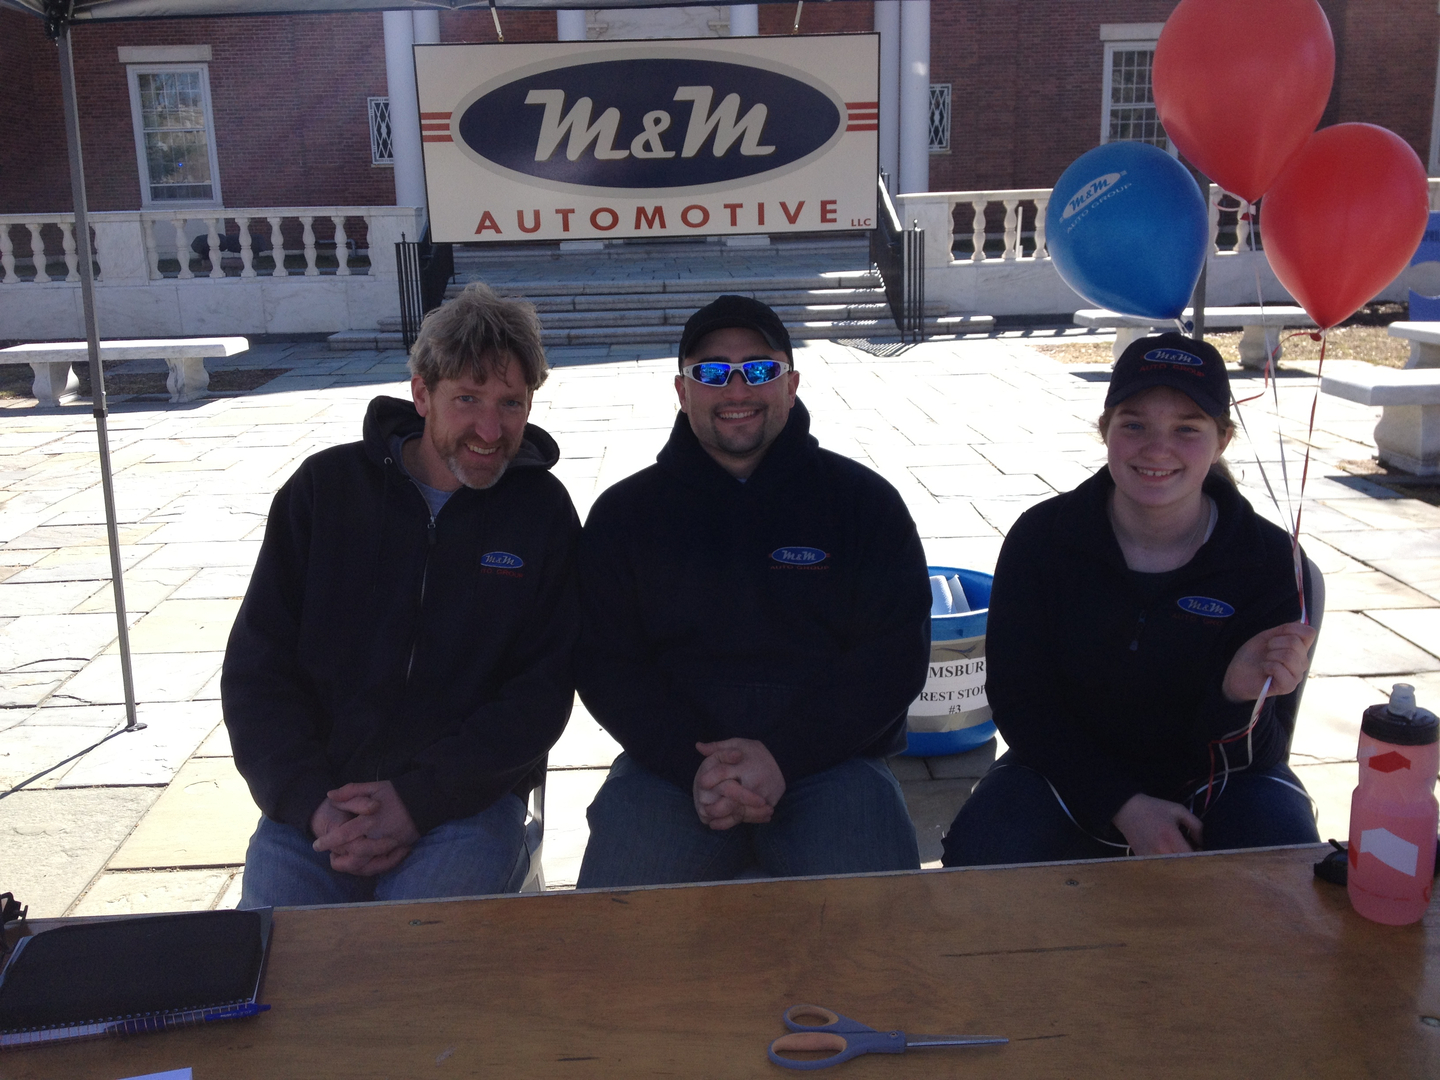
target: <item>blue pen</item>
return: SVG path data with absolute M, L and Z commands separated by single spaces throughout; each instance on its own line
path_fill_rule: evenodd
M 202 1019 L 206 1022 L 251 1017 L 272 1007 L 268 1004 L 262 1004 L 254 1002 L 247 1002 L 237 1007 L 215 1010 L 206 1010 L 205 1014 Z
M 250 1017 L 270 1009 L 270 1005 L 247 1002 L 242 1004 L 134 1018 L 110 1024 L 104 1030 L 104 1034 L 121 1035 L 136 1034 L 217 1021 Z

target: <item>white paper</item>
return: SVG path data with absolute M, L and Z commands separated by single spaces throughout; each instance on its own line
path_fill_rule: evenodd
M 929 578 L 932 597 L 931 617 L 943 617 L 953 614 L 955 610 L 952 591 L 944 576 L 935 575 Z
M 1372 854 L 1382 863 L 1387 866 L 1409 876 L 1416 876 L 1418 867 L 1419 847 L 1384 828 L 1362 830 L 1360 852 Z
M 985 691 L 986 669 L 985 657 L 981 656 L 971 659 L 959 658 L 951 660 L 932 661 L 929 666 L 929 675 L 924 689 L 908 711 L 911 715 L 948 715 L 980 709 L 989 705 Z
M 973 609 L 966 595 L 961 581 L 958 575 L 952 575 L 946 582 L 952 597 L 953 609 L 955 614 L 967 613 Z

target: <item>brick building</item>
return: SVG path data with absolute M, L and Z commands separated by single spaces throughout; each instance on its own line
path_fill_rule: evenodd
M 386 205 L 396 201 L 392 170 L 375 161 L 370 100 L 387 95 L 382 14 L 356 13 L 77 24 L 73 35 L 91 207 L 95 210 L 134 210 L 158 201 L 143 196 L 139 97 L 159 71 L 190 71 L 188 88 L 202 99 L 209 129 L 195 138 L 214 149 L 211 198 L 224 207 Z M 1148 79 L 1146 52 L 1174 3 L 1170 0 L 933 0 L 930 6 L 931 191 L 1049 187 L 1071 160 L 1117 130 L 1142 131 L 1144 108 L 1108 104 L 1126 78 Z M 1434 0 L 1321 0 L 1337 40 L 1337 78 L 1323 123 L 1370 121 L 1397 130 L 1437 172 L 1434 126 L 1440 19 Z M 0 7 L 0 69 L 8 73 L 15 102 L 0 115 L 0 214 L 63 212 L 70 205 L 57 61 L 39 19 Z M 801 33 L 868 31 L 875 27 L 875 3 L 850 0 L 804 6 Z M 440 15 L 440 41 L 492 42 L 496 35 L 488 12 L 481 10 Z M 501 15 L 509 42 L 557 40 L 556 13 L 506 10 Z M 786 3 L 759 5 L 757 30 L 763 35 L 790 33 L 796 7 Z M 728 8 L 716 7 L 709 25 L 724 33 Z

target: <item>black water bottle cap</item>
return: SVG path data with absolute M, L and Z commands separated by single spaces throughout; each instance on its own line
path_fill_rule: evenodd
M 1413 686 L 1401 683 L 1394 685 L 1389 703 L 1373 705 L 1365 711 L 1362 722 L 1362 733 L 1381 742 L 1402 746 L 1416 746 L 1432 744 L 1440 740 L 1440 719 L 1433 713 L 1416 705 Z

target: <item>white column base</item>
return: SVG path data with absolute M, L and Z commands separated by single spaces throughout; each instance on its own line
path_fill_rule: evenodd
M 1268 355 L 1273 354 L 1277 363 L 1282 354 L 1279 337 L 1279 329 L 1257 325 L 1244 327 L 1239 344 L 1239 350 L 1241 366 L 1250 370 L 1263 370 Z
M 77 395 L 79 384 L 70 362 L 31 362 L 33 373 L 32 392 L 40 406 L 54 407 L 74 399 Z
M 172 404 L 186 403 L 203 397 L 208 396 L 209 376 L 202 358 L 166 359 L 169 370 L 166 383 L 169 393 L 169 399 Z
M 1400 406 L 1386 405 L 1374 432 L 1379 460 L 1383 463 L 1416 475 L 1425 476 L 1440 475 L 1440 406 L 1404 405 Z

